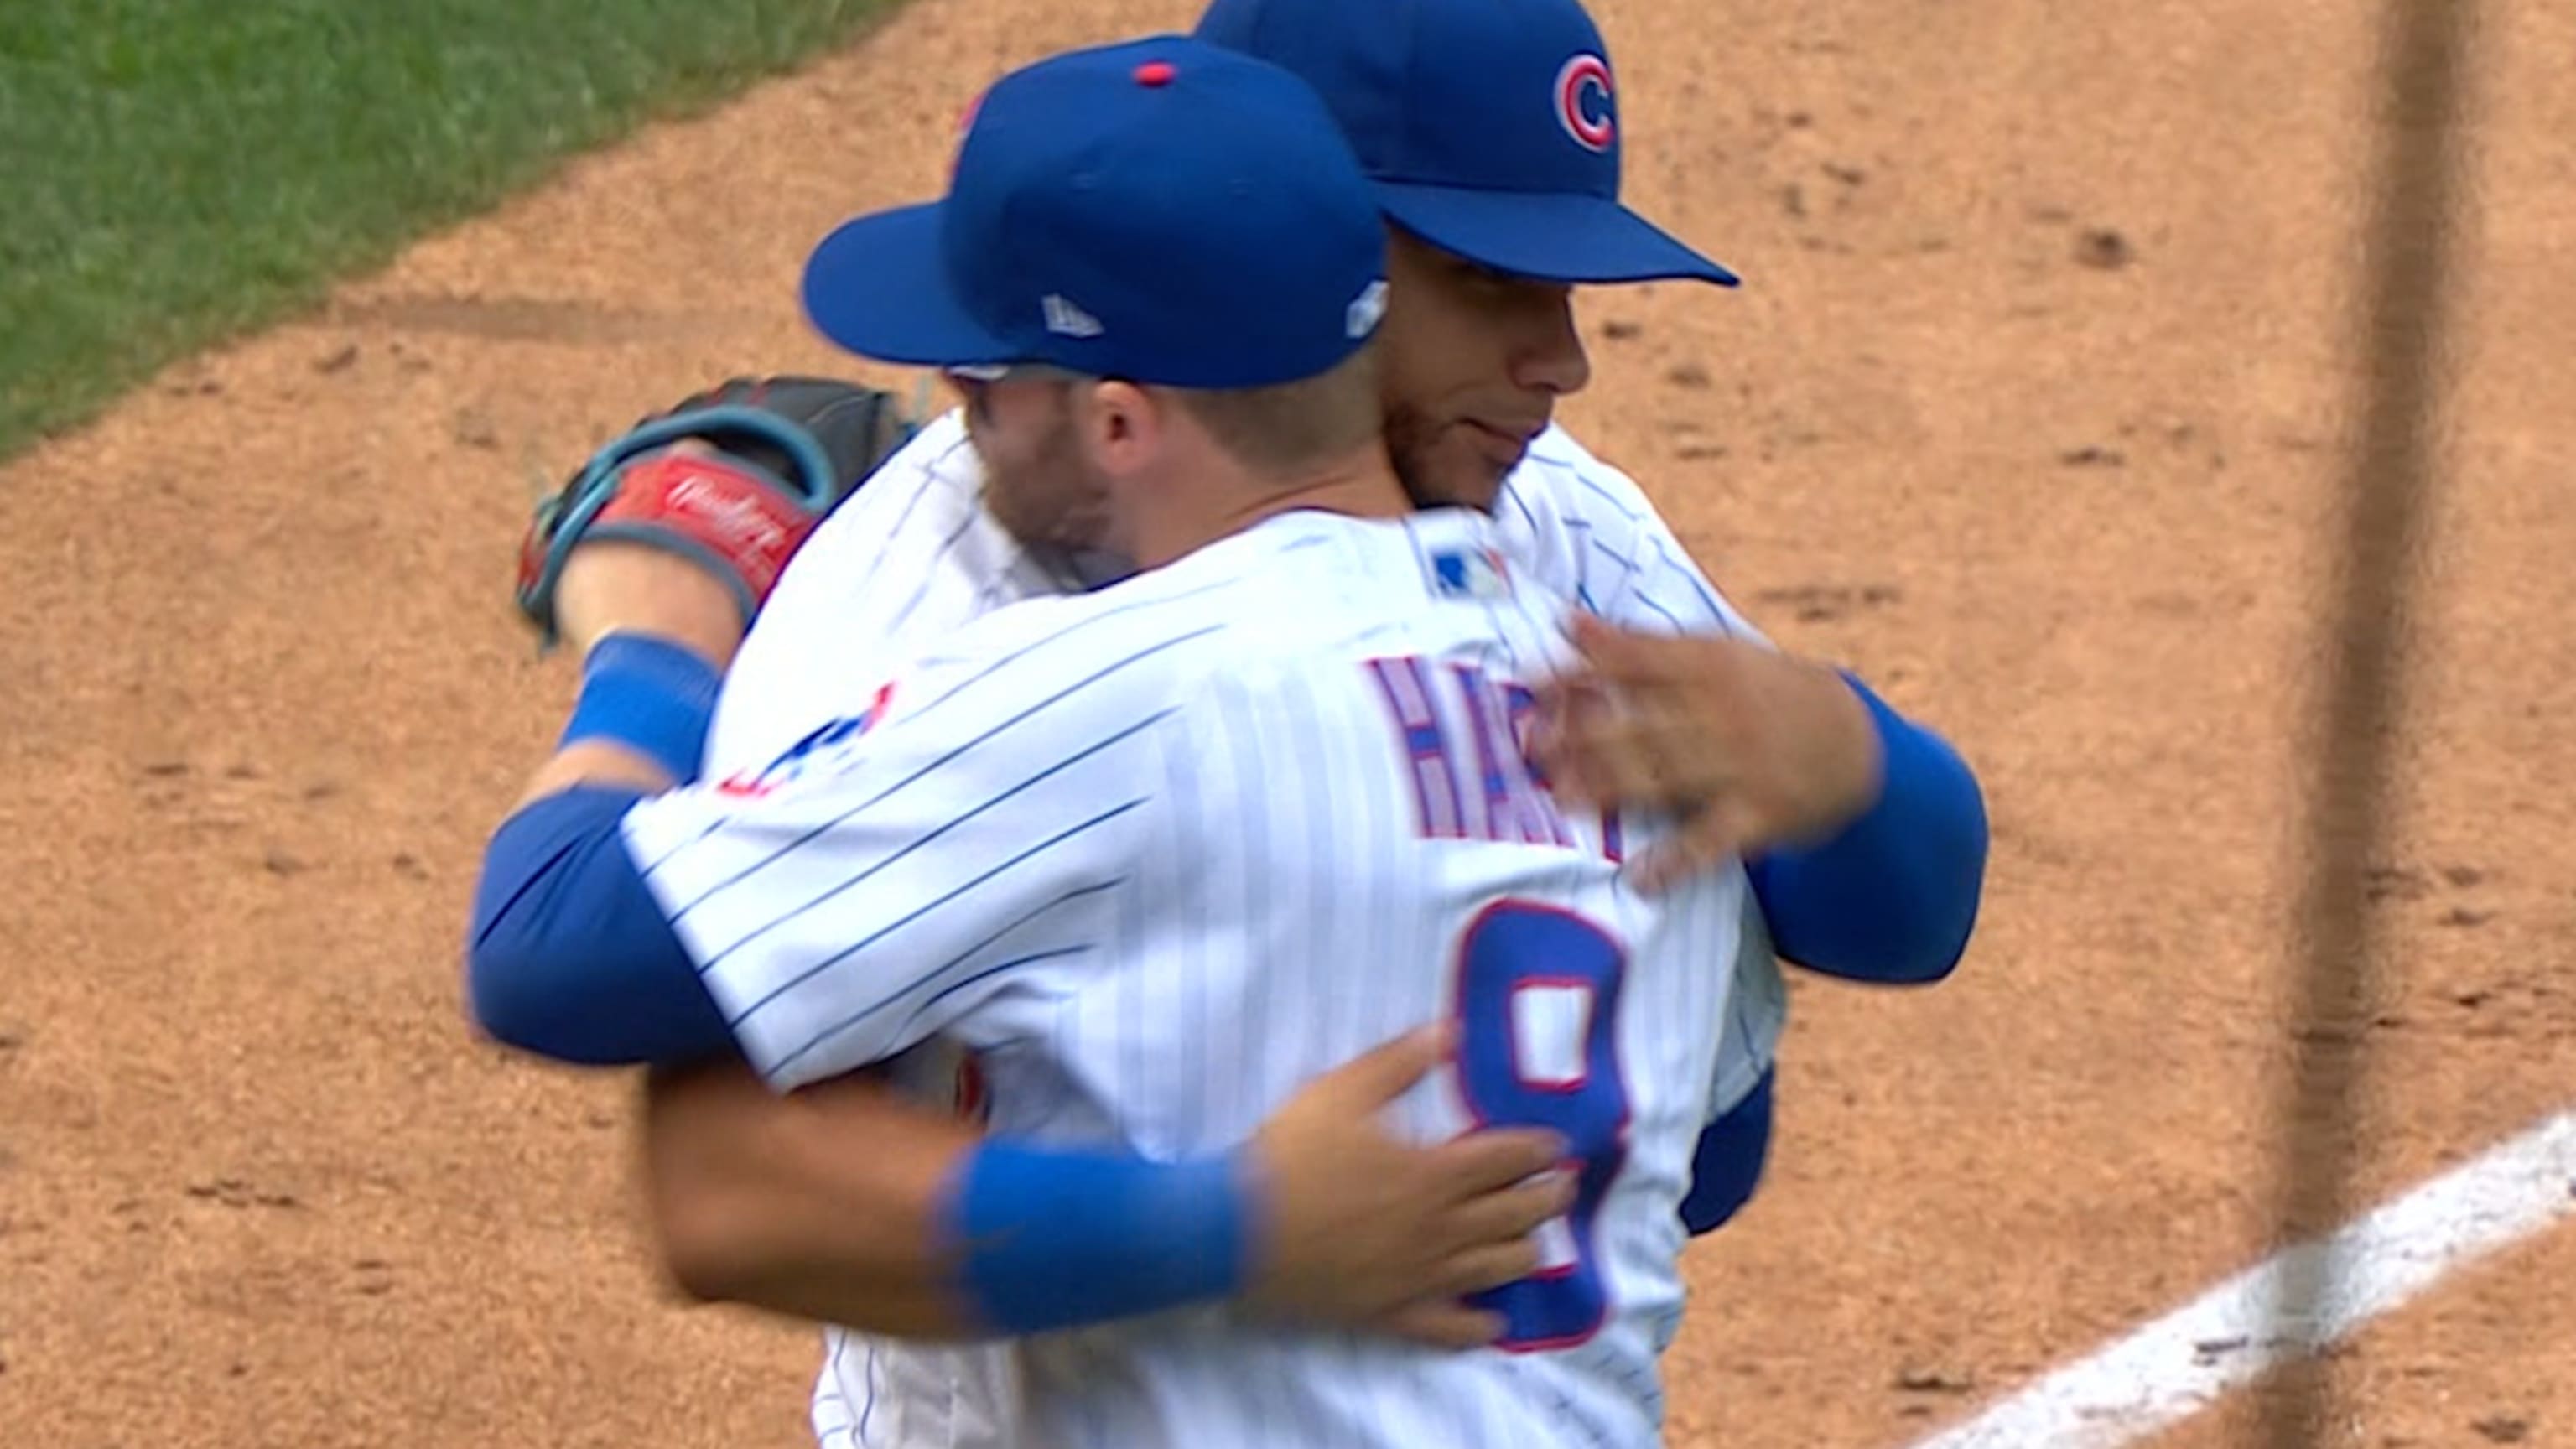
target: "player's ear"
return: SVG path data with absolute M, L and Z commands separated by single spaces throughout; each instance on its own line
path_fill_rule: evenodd
M 1163 401 L 1147 389 L 1128 382 L 1107 379 L 1081 390 L 1076 401 L 1076 426 L 1091 461 L 1099 471 L 1113 477 L 1130 477 L 1147 467 L 1163 448 L 1166 423 Z

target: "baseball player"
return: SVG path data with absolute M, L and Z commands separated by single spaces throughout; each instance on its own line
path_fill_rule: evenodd
M 1550 752 L 1560 789 L 1586 783 L 1611 802 L 1686 807 L 1698 799 L 1753 800 L 1767 818 L 1737 830 L 1760 907 L 1745 942 L 1737 1015 L 1763 1062 L 1780 1024 L 1764 929 L 1790 961 L 1857 979 L 1932 980 L 1955 963 L 1975 912 L 1985 842 L 1974 778 L 1937 738 L 1859 690 L 1815 690 L 1816 672 L 1771 653 L 1705 580 L 1634 483 L 1549 425 L 1521 450 L 1511 444 L 1587 378 L 1565 284 L 1727 274 L 1616 206 L 1621 134 L 1611 73 L 1596 30 L 1571 0 L 1389 0 L 1379 5 L 1273 1 L 1212 8 L 1202 37 L 1276 60 L 1315 83 L 1360 147 L 1393 225 L 1384 389 L 1399 470 L 1417 498 L 1489 505 L 1534 575 L 1569 589 L 1623 633 L 1585 637 L 1599 670 L 1669 706 L 1569 727 Z M 901 1165 L 970 1147 L 975 1129 L 945 1115 L 946 1070 L 926 1060 L 919 1107 L 855 1078 L 783 1103 L 739 1065 L 717 1061 L 655 1080 L 646 1141 L 665 1254 L 691 1291 L 889 1334 L 945 1334 L 914 1311 L 938 1265 L 919 1249 Z M 1037 454 L 990 459 L 955 414 L 927 428 L 815 532 L 762 612 L 726 682 L 706 767 L 717 777 L 759 768 L 796 740 L 824 739 L 859 710 L 874 668 L 1011 599 L 1078 590 L 1103 575 L 1053 544 L 1080 542 L 1079 505 Z M 991 1424 L 967 1382 L 996 1356 L 832 1330 L 814 1408 L 826 1444 L 975 1444 Z M 878 454 L 838 445 L 879 400 L 864 389 L 803 382 L 717 389 L 602 452 L 591 480 L 631 477 L 677 432 L 696 431 L 830 491 L 856 481 Z M 1771 1074 L 1756 1067 L 1740 1102 L 1705 1135 L 1687 1222 L 1696 1231 L 1720 1224 L 1752 1190 L 1768 1138 Z M 1463 221 L 1436 212 L 1452 189 L 1483 213 Z M 833 460 L 794 464 L 795 445 L 820 436 Z M 1870 714 L 1856 746 L 1847 711 L 1858 693 Z
M 808 304 L 827 335 L 875 358 L 964 370 L 974 428 L 996 457 L 1037 445 L 1079 457 L 1103 548 L 1140 572 L 1097 592 L 1000 608 L 890 677 L 846 728 L 755 775 L 646 793 L 689 768 L 644 710 L 585 711 L 494 842 L 477 908 L 474 997 L 495 1034 L 526 1048 L 586 1061 L 675 1058 L 730 1038 L 775 1088 L 822 1082 L 947 1034 L 979 1053 L 997 1133 L 1207 1162 L 1125 1219 L 1068 1219 L 1002 1147 L 968 1165 L 949 1210 L 962 1292 L 1019 1346 L 1024 1414 L 1037 1442 L 1506 1446 L 1660 1441 L 1659 1358 L 1682 1314 L 1678 1259 L 1695 1143 L 1711 1117 L 1746 885 L 1738 872 L 1700 872 L 1648 894 L 1622 870 L 1669 822 L 1563 808 L 1523 747 L 1540 686 L 1571 659 L 1561 631 L 1577 601 L 1522 581 L 1495 521 L 1475 509 L 1414 510 L 1384 449 L 1374 340 L 1387 292 L 1377 203 L 1331 116 L 1302 82 L 1257 60 L 1177 36 L 1071 53 L 1005 77 L 983 100 L 944 201 L 859 219 L 827 238 L 808 268 Z M 1565 1212 L 1548 1225 L 1541 1271 L 1483 1296 L 1502 1332 L 1481 1350 L 1397 1352 L 1244 1314 L 1225 1304 L 1256 1232 L 1234 1154 L 1305 1081 L 1410 1025 L 1448 1022 L 1452 1068 L 1390 1109 L 1411 1135 L 1432 1140 L 1495 1121 L 1551 1129 L 1564 1143 Z M 678 636 L 592 635 L 590 683 L 622 702 L 701 711 L 714 670 Z M 1145 1236 L 1163 1262 L 1146 1281 L 1098 1285 L 1133 1321 L 1076 1333 L 1020 1266 L 1089 1253 L 1100 1234 Z M 601 1024 L 648 998 L 665 1003 L 657 1026 L 623 1037 Z

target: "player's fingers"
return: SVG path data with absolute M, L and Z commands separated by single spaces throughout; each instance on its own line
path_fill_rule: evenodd
M 1542 784 L 1553 784 L 1547 775 L 1545 760 L 1554 749 L 1557 726 L 1555 713 L 1543 691 L 1534 692 L 1533 704 L 1521 737 L 1524 755 L 1539 768 Z
M 1652 778 L 1637 720 L 1608 710 L 1577 706 L 1560 711 L 1544 735 L 1534 735 L 1531 752 L 1559 799 L 1591 805 L 1614 806 L 1625 802 Z
M 1572 1173 L 1558 1172 L 1460 1204 L 1447 1221 L 1451 1238 L 1461 1249 L 1524 1241 L 1542 1225 L 1564 1214 L 1571 1207 L 1577 1186 Z
M 1631 883 L 1642 894 L 1649 896 L 1661 895 L 1700 872 L 1714 867 L 1729 852 L 1711 837 L 1702 834 L 1694 836 L 1677 836 L 1661 843 L 1635 861 L 1630 877 Z
M 1564 753 L 1564 738 L 1577 711 L 1586 707 L 1575 702 L 1583 687 L 1579 676 L 1540 685 L 1533 692 L 1533 703 L 1523 749 L 1551 775 L 1551 784 L 1562 790 L 1568 782 L 1555 778 L 1550 762 Z
M 1715 794 L 1729 782 L 1737 753 L 1719 728 L 1689 698 L 1675 693 L 1626 698 L 1618 708 L 1570 708 L 1552 730 L 1534 737 L 1529 751 L 1562 796 L 1571 788 L 1593 804 L 1677 810 Z
M 1634 725 L 1621 725 L 1574 746 L 1581 752 L 1575 764 L 1592 804 L 1609 808 L 1668 808 L 1676 791 L 1667 783 L 1654 748 Z
M 1655 796 L 1641 803 L 1669 809 L 1683 808 L 1712 795 L 1729 783 L 1742 750 L 1685 697 L 1674 695 L 1642 700 L 1628 712 L 1632 746 L 1647 766 Z
M 1629 880 L 1642 894 L 1659 894 L 1699 873 L 1720 866 L 1746 848 L 1746 838 L 1754 823 L 1750 811 L 1729 802 L 1712 802 L 1683 821 L 1672 834 L 1636 860 Z
M 1448 1301 L 1427 1300 L 1401 1306 L 1382 1319 L 1377 1327 L 1389 1335 L 1436 1347 L 1471 1348 L 1487 1346 L 1499 1338 L 1506 1327 L 1501 1315 Z
M 1578 616 L 1568 635 L 1592 674 L 1624 691 L 1660 691 L 1680 687 L 1688 678 L 1692 660 L 1683 647 L 1692 641 L 1613 626 L 1591 615 Z
M 1430 1170 L 1447 1190 L 1449 1202 L 1461 1202 L 1513 1188 L 1543 1173 L 1548 1173 L 1564 1161 L 1570 1146 L 1559 1133 L 1539 1128 L 1491 1128 L 1449 1141 L 1430 1151 Z
M 1325 1074 L 1315 1085 L 1315 1089 L 1337 1094 L 1347 1093 L 1355 1106 L 1373 1109 L 1402 1095 L 1449 1056 L 1454 1028 L 1445 1019 L 1422 1026 L 1382 1044 Z
M 1737 786 L 1749 767 L 1778 752 L 1777 742 L 1762 734 L 1763 718 L 1742 705 L 1705 690 L 1677 689 L 1661 691 L 1624 690 L 1614 718 L 1618 729 L 1571 729 L 1554 747 L 1571 757 L 1575 767 L 1596 773 L 1608 767 L 1621 769 L 1620 786 L 1632 795 L 1620 803 L 1665 810 L 1684 810 Z
M 1457 1253 L 1443 1262 L 1427 1291 L 1452 1296 L 1484 1291 L 1522 1280 L 1537 1272 L 1543 1260 L 1534 1237 L 1513 1242 L 1491 1244 Z

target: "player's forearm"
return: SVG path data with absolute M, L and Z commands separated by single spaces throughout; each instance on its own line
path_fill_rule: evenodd
M 974 1336 L 975 1326 L 935 1239 L 942 1191 L 982 1136 L 971 1124 L 911 1103 L 871 1077 L 846 1077 L 781 1097 L 738 1058 L 649 1074 L 644 1140 L 648 1201 L 658 1244 L 670 1277 L 688 1295 L 903 1338 L 948 1339 Z
M 1853 679 L 1872 716 L 1884 755 L 1883 786 L 1873 806 L 1829 839 L 1811 847 L 1775 851 L 1747 863 L 1751 881 L 1780 955 L 1812 969 L 1853 980 L 1890 984 L 1931 982 L 1948 975 L 1963 954 L 1978 910 L 1989 842 L 1981 788 L 1964 760 L 1937 734 L 1902 717 Z
M 660 765 L 635 750 L 603 741 L 585 741 L 562 748 L 533 772 L 513 810 L 582 785 L 624 788 L 641 797 L 666 791 L 676 782 Z
M 988 1137 L 969 1125 L 910 1103 L 871 1079 L 846 1077 L 780 1097 L 737 1061 L 652 1075 L 645 1134 L 650 1205 L 667 1269 L 691 1296 L 909 1338 L 966 1339 L 1016 1335 L 1100 1322 L 1233 1295 L 1249 1273 L 1253 1188 L 1226 1157 L 1155 1163 L 1117 1151 L 1040 1148 Z
M 590 645 L 584 656 L 582 688 L 553 755 L 533 773 L 514 809 L 580 784 L 623 786 L 641 795 L 657 794 L 696 777 L 721 680 L 717 659 L 702 639 L 614 632 Z

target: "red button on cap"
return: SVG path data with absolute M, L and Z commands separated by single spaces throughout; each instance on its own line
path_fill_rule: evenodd
M 1152 88 L 1167 85 L 1175 78 L 1176 70 L 1172 63 L 1161 61 L 1151 61 L 1139 65 L 1134 72 L 1134 78 L 1140 85 Z

